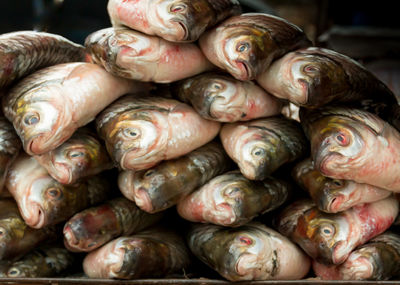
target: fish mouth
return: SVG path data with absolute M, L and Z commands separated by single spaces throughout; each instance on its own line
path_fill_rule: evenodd
M 28 211 L 30 212 L 24 211 L 24 219 L 27 225 L 33 228 L 38 229 L 43 228 L 47 223 L 46 216 L 45 212 L 39 204 L 35 203 L 32 203 L 28 206 L 32 209 Z
M 258 264 L 256 262 L 257 257 L 253 254 L 249 253 L 245 253 L 241 255 L 240 256 L 236 262 L 235 269 L 236 273 L 241 276 L 252 277 L 252 278 L 256 277 L 256 273 L 258 269 L 261 269 L 258 267 L 254 265 Z
M 67 164 L 63 163 L 56 162 L 51 164 L 54 171 L 55 172 L 51 173 L 51 176 L 59 182 L 63 184 L 72 184 L 74 177 L 71 169 Z
M 190 31 L 187 27 L 182 21 L 183 20 L 173 20 L 174 23 L 178 24 L 178 26 L 180 26 L 179 32 L 175 33 L 174 36 L 175 37 L 176 37 L 178 41 L 192 41 Z
M 235 61 L 236 65 L 236 66 L 239 70 L 239 73 L 237 78 L 244 81 L 249 80 L 253 80 L 254 78 L 254 76 L 252 70 L 248 64 L 244 61 Z
M 328 203 L 323 203 L 321 210 L 322 210 L 329 213 L 336 213 L 345 209 L 341 209 L 341 207 L 343 204 L 344 200 L 344 196 L 343 195 L 339 195 L 337 196 L 330 197 L 327 199 Z
M 374 269 L 374 267 L 372 263 L 366 257 L 362 256 L 358 256 L 357 258 L 352 258 L 350 261 L 350 256 L 347 260 L 341 267 L 342 278 L 345 280 L 365 280 L 369 279 L 373 277 Z
M 30 155 L 36 155 L 41 154 L 41 149 L 37 145 L 36 139 L 40 136 L 38 135 L 34 136 L 29 139 L 23 141 L 25 142 L 23 143 L 25 151 Z
M 238 222 L 236 214 L 232 206 L 228 203 L 224 202 L 217 205 L 216 206 L 215 221 L 212 221 L 220 225 L 227 226 L 236 224 Z
M 154 212 L 154 208 L 148 192 L 144 187 L 139 187 L 136 191 L 135 189 L 134 197 L 136 205 L 144 211 L 149 213 L 153 213 Z
M 68 225 L 66 225 L 63 230 L 64 240 L 64 244 L 67 249 L 71 251 L 78 252 L 84 250 L 80 247 L 78 247 L 79 243 L 79 242 L 74 233 L 73 232 L 72 228 Z
M 348 244 L 343 240 L 339 241 L 334 245 L 334 246 L 332 250 L 332 260 L 333 264 L 337 265 L 343 263 L 346 259 L 350 253 L 350 251 L 348 248 Z

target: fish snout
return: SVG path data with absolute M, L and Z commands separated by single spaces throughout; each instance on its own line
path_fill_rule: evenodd
M 133 190 L 135 191 L 134 196 L 135 201 L 136 205 L 144 211 L 149 212 L 147 213 L 152 213 L 154 210 L 153 204 L 149 194 L 148 190 L 142 187 L 138 187 L 140 188 Z
M 358 255 L 354 256 L 356 257 L 350 256 L 342 266 L 341 264 L 341 268 L 342 278 L 345 280 L 368 280 L 372 278 L 375 270 L 373 265 L 370 261 L 369 259 L 364 256 Z
M 55 170 L 50 172 L 51 176 L 59 182 L 63 184 L 70 184 L 74 182 L 76 178 L 76 175 L 72 175 L 74 174 L 71 168 L 68 164 L 59 162 L 54 162 L 53 165 L 54 169 Z
M 236 263 L 235 270 L 238 275 L 242 277 L 246 277 L 246 280 L 252 280 L 258 276 L 257 272 L 260 272 L 260 268 L 261 266 L 257 264 L 257 256 L 254 254 L 249 253 L 245 253 L 245 254 L 240 255 Z M 252 279 L 247 279 L 247 277 L 251 278 Z
M 27 225 L 33 228 L 38 229 L 42 228 L 47 225 L 47 217 L 46 213 L 42 207 L 42 206 L 35 202 L 32 202 L 29 204 L 25 206 L 30 208 L 25 210 L 27 211 L 24 211 L 24 219 Z

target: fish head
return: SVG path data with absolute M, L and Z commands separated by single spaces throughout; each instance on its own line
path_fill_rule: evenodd
M 323 182 L 322 194 L 316 202 L 319 209 L 325 212 L 334 213 L 344 210 L 342 208 L 346 202 L 348 197 L 348 193 L 349 185 L 349 181 L 345 180 L 337 179 L 331 179 L 326 177 L 324 184 Z
M 299 217 L 296 232 L 296 239 L 304 250 L 312 257 L 319 262 L 329 265 L 342 263 L 347 257 L 351 250 L 348 246 L 351 242 L 351 228 L 344 215 L 338 214 L 329 214 L 321 212 L 316 208 L 312 208 Z
M 342 172 L 348 171 L 349 166 L 361 159 L 366 147 L 366 141 L 369 140 L 368 134 L 355 122 L 345 117 L 337 116 L 327 116 L 313 124 L 313 130 L 310 138 L 311 144 L 311 150 L 314 163 L 316 169 L 326 176 L 338 175 Z
M 109 218 L 110 217 L 104 218 L 104 212 L 110 211 L 109 205 L 105 204 L 97 207 L 87 209 L 74 215 L 64 226 L 63 230 L 64 238 L 64 242 L 67 248 L 73 251 L 82 251 L 89 252 L 99 247 L 112 239 L 116 233 L 111 230 L 107 230 L 104 226 Z M 117 220 L 112 222 L 116 224 Z
M 69 138 L 75 130 L 75 124 L 72 124 L 72 111 L 68 103 L 62 97 L 62 91 L 57 87 L 49 86 L 50 92 L 48 90 L 44 91 L 41 97 L 42 90 L 34 90 L 19 99 L 13 107 L 15 112 L 13 124 L 18 134 L 22 140 L 23 146 L 26 152 L 31 155 L 44 153 L 59 145 Z M 32 96 L 35 92 L 36 94 Z
M 226 249 L 222 256 L 222 260 L 218 260 L 217 263 L 219 267 L 224 267 L 223 270 L 219 270 L 219 273 L 226 272 L 230 280 L 255 280 L 260 279 L 267 273 L 273 276 L 278 267 L 277 252 L 272 250 L 271 251 L 272 246 L 261 230 L 256 227 L 245 226 L 227 231 L 223 231 L 219 234 L 225 236 L 225 240 L 222 241 L 222 248 Z
M 70 139 L 54 150 L 50 152 L 48 163 L 50 164 L 50 169 L 52 176 L 56 178 L 57 181 L 64 184 L 71 184 L 81 177 L 91 168 L 101 167 L 101 163 L 104 163 L 104 154 L 101 153 L 101 146 L 99 142 L 91 136 L 82 135 L 79 137 Z
M 0 220 L 0 259 L 4 259 L 8 258 L 12 255 L 14 250 L 18 252 L 20 248 L 19 243 L 24 239 L 27 227 L 27 225 L 21 217 L 13 216 L 6 219 Z
M 237 179 L 238 176 L 242 176 L 238 173 L 233 173 L 226 176 L 222 181 L 218 181 L 218 185 L 214 185 L 216 190 L 212 192 L 213 210 L 212 208 L 210 214 L 212 218 L 217 224 L 233 226 L 238 225 L 242 222 L 243 211 L 245 210 L 243 207 L 245 203 L 244 198 L 245 193 L 244 193 L 246 189 L 243 190 L 243 181 Z
M 220 121 L 227 122 L 231 122 L 238 121 L 247 115 L 243 110 L 247 106 L 245 106 L 247 95 L 246 91 L 241 85 L 236 83 L 233 79 L 218 77 L 210 78 L 209 77 L 209 81 L 204 90 L 207 100 L 205 103 L 209 106 L 207 108 L 210 118 L 216 118 Z
M 270 56 L 268 50 L 268 46 L 274 45 L 271 39 L 267 33 L 250 25 L 248 26 L 233 25 L 221 31 L 221 34 L 217 36 L 218 42 L 215 43 L 216 53 L 219 58 L 220 58 L 222 66 L 237 79 L 242 80 L 253 80 L 269 65 Z
M 110 29 L 104 29 L 91 34 L 87 39 L 85 44 L 94 62 L 102 65 L 107 69 L 111 69 L 120 76 L 138 80 L 147 81 L 153 76 L 156 71 L 157 63 L 160 57 L 159 51 L 159 39 L 155 37 L 145 35 L 139 32 L 125 28 L 114 28 Z
M 274 156 L 278 151 L 280 140 L 275 134 L 256 126 L 253 126 L 248 128 L 246 132 L 236 144 L 235 149 L 239 151 L 238 159 L 239 163 L 238 164 L 243 175 L 248 178 L 254 180 L 261 180 L 270 174 L 271 170 L 276 168 Z
M 79 206 L 79 200 L 86 201 L 84 185 L 78 184 L 78 186 L 70 186 L 61 184 L 49 176 L 45 175 L 35 180 L 29 187 L 28 194 L 23 197 L 20 208 L 21 210 L 21 214 L 26 222 L 30 227 L 39 229 L 49 225 L 53 225 L 69 217 L 68 215 L 72 215 L 77 203 Z
M 198 39 L 199 37 L 213 20 L 214 13 L 211 5 L 206 0 L 158 0 L 154 1 L 151 1 L 151 5 L 148 10 L 149 24 L 156 27 L 160 34 L 164 39 L 176 42 L 192 42 Z
M 342 68 L 335 62 L 327 57 L 321 56 L 314 54 L 305 54 L 300 51 L 287 54 L 284 58 L 279 72 L 283 78 L 286 78 L 292 84 L 288 84 L 283 88 L 288 88 L 288 100 L 291 102 L 301 106 L 308 106 L 319 107 L 332 101 L 337 94 L 346 90 L 348 84 L 346 80 L 347 76 Z
M 146 212 L 151 213 L 155 210 L 159 210 L 164 208 L 173 201 L 165 198 L 165 187 L 168 187 L 168 175 L 165 175 L 162 168 L 151 168 L 148 170 L 139 171 L 132 174 L 134 175 L 133 182 L 135 186 L 134 193 L 134 197 L 136 205 Z M 175 174 L 178 173 L 171 169 Z
M 164 112 L 155 110 L 130 110 L 122 113 L 115 119 L 107 125 L 106 144 L 108 151 L 121 168 L 125 170 L 129 169 L 136 170 L 147 168 L 155 164 L 154 161 L 166 151 L 169 126 Z
M 379 249 L 372 247 L 363 247 L 352 252 L 345 262 L 340 266 L 340 271 L 342 276 L 347 280 L 369 280 L 377 278 L 380 275 L 378 274 L 385 270 L 383 268 L 390 266 L 394 260 L 387 260 L 387 263 L 382 263 L 383 260 L 379 258 L 380 254 Z M 381 278 L 376 280 L 382 280 Z

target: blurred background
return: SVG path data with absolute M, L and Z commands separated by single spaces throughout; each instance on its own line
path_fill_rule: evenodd
M 359 61 L 378 76 L 382 80 L 400 97 L 400 17 L 395 6 L 396 1 L 388 0 L 375 1 L 343 0 L 239 0 L 242 5 L 244 12 L 259 12 L 277 15 L 286 19 L 302 28 L 315 45 L 329 48 L 349 56 Z M 39 30 L 59 34 L 75 42 L 83 44 L 86 36 L 92 32 L 111 25 L 107 13 L 107 0 L 3 0 L 0 12 L 0 32 L 5 33 L 20 30 Z

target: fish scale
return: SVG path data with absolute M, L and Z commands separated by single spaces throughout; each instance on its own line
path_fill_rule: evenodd
M 10 73 L 4 72 L 0 72 L 0 87 L 4 87 L 9 85 L 15 80 L 40 68 L 61 63 L 79 61 L 84 61 L 85 55 L 85 50 L 83 46 L 74 43 L 61 36 L 43 32 L 25 31 L 9 33 L 0 36 L 0 57 L 5 57 L 9 56 L 9 64 L 11 68 Z

